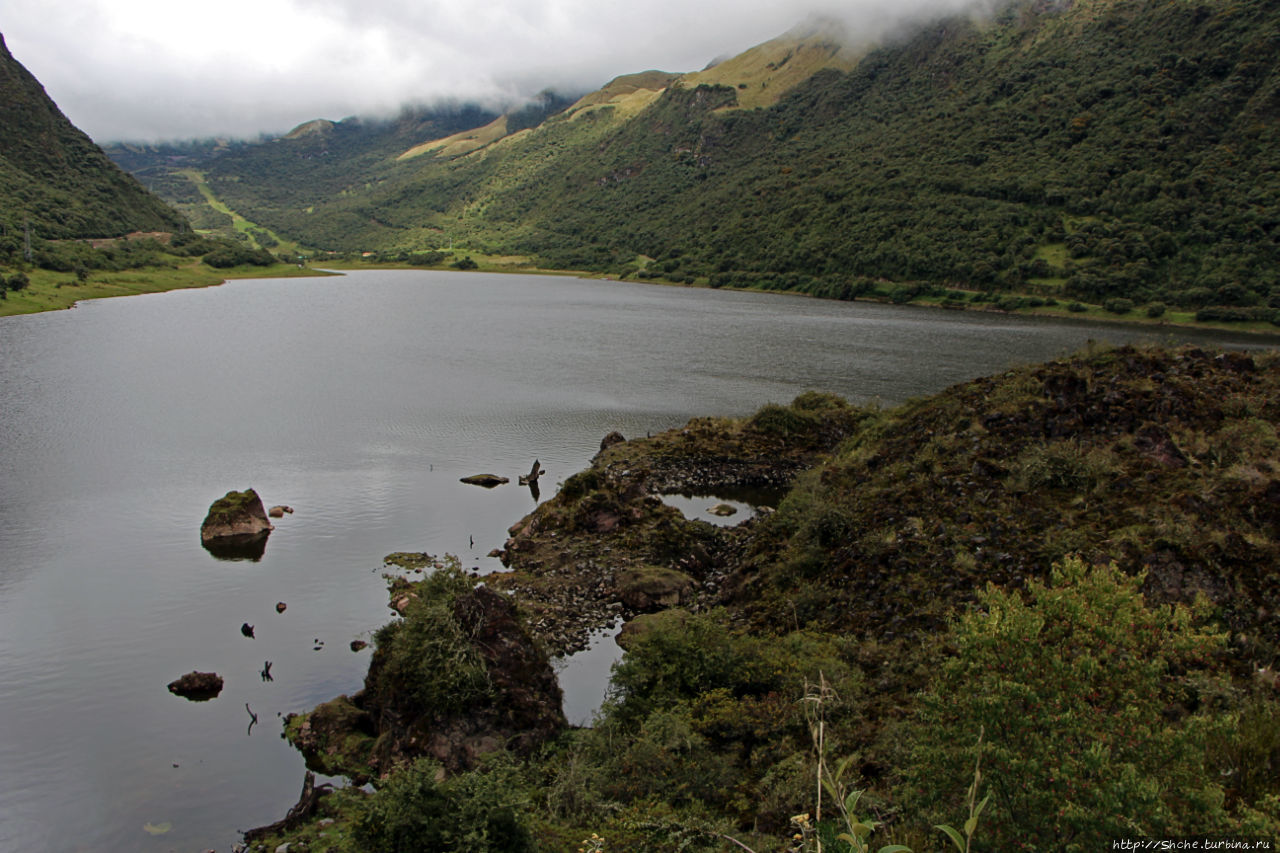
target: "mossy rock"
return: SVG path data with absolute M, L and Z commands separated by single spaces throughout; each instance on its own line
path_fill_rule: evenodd
M 202 542 L 248 542 L 266 536 L 273 528 L 268 519 L 263 502 L 254 489 L 250 488 L 243 491 L 231 491 L 212 503 L 201 527 Z
M 363 784 L 374 775 L 370 766 L 370 760 L 375 744 L 375 726 L 370 714 L 358 707 L 344 694 L 330 701 L 322 704 L 306 714 L 291 715 L 286 719 L 285 736 L 293 746 L 304 754 L 308 769 L 330 776 L 347 775 L 357 784 Z
M 651 565 L 644 565 L 639 567 L 626 569 L 615 577 L 619 597 L 626 606 L 637 611 L 647 612 L 676 606 L 682 603 L 695 586 L 695 581 L 687 574 L 666 567 Z
M 618 645 L 625 650 L 629 650 L 638 642 L 653 633 L 661 633 L 680 629 L 691 617 L 691 613 L 679 608 L 638 615 L 624 624 L 616 638 Z

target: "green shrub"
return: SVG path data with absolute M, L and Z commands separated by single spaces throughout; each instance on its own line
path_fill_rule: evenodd
M 523 853 L 536 849 L 520 812 L 525 803 L 521 782 L 510 759 L 500 759 L 484 771 L 472 771 L 440 782 L 440 766 L 423 759 L 389 777 L 374 797 L 366 798 L 353 824 L 353 835 L 359 849 L 403 853 Z
M 1070 302 L 1067 307 L 1069 312 L 1076 313 L 1086 312 L 1088 310 L 1086 306 L 1077 301 Z
M 1106 299 L 1103 303 L 1103 308 L 1110 313 L 1121 315 L 1128 313 L 1134 308 L 1134 302 L 1130 299 L 1117 297 Z
M 451 561 L 415 586 L 415 595 L 404 609 L 404 619 L 386 624 L 374 634 L 377 666 L 370 666 L 369 689 L 377 695 L 406 695 L 419 707 L 441 713 L 449 713 L 463 710 L 488 696 L 492 688 L 482 657 L 454 614 L 454 605 L 458 598 L 470 592 L 475 583 L 462 573 L 455 558 L 447 558 Z
M 1163 316 L 1166 312 L 1166 305 L 1162 302 L 1151 302 L 1146 308 L 1146 316 L 1149 318 L 1158 318 Z
M 1200 611 L 1182 606 L 1147 607 L 1140 591 L 1143 577 L 1126 577 L 1114 564 L 1091 568 L 1074 557 L 1053 568 L 1050 582 L 1029 581 L 1026 596 L 989 586 L 972 609 L 953 623 L 949 636 L 956 655 L 941 664 L 910 727 L 911 756 L 901 793 L 905 811 L 936 823 L 962 810 L 954 784 L 974 763 L 973 733 L 986 732 L 982 771 L 994 796 L 984 818 L 982 840 L 991 850 L 1103 850 L 1110 838 L 1225 832 L 1230 825 L 1217 779 L 1204 773 L 1206 740 L 1227 734 L 1233 721 L 1210 708 L 1208 699 L 1229 689 L 1206 669 L 1224 647 L 1224 638 L 1198 626 Z
M 770 403 L 764 406 L 751 417 L 747 424 L 748 428 L 767 435 L 786 437 L 807 433 L 817 425 L 817 418 L 805 411 L 799 410 L 792 406 L 784 406 Z

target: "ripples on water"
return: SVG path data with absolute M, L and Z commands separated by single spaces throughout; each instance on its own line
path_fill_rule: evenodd
M 1046 359 L 1080 347 L 1089 339 L 1158 339 L 1160 334 L 926 310 L 556 278 L 368 271 L 339 278 L 235 282 L 216 288 L 86 303 L 70 312 L 0 319 L 0 758 L 0 850 L 152 850 L 229 848 L 238 830 L 278 819 L 297 798 L 303 762 L 279 737 L 279 716 L 360 688 L 368 657 L 347 648 L 389 618 L 380 557 L 398 549 L 457 553 L 466 566 L 489 570 L 507 527 L 535 506 L 528 491 L 513 486 L 488 491 L 457 483 L 466 474 L 495 470 L 513 479 L 539 457 L 548 472 L 543 493 L 586 464 L 607 432 L 654 433 L 700 414 L 741 415 L 815 388 L 889 404 L 1015 364 Z M 250 487 L 298 512 L 278 521 L 261 562 L 218 562 L 199 546 L 198 529 L 209 504 L 227 490 Z M 618 650 L 606 635 L 562 672 L 571 720 L 587 723 Z M 166 683 L 191 669 L 216 670 L 227 680 L 219 698 L 197 705 L 167 694 Z M 273 660 L 274 682 L 258 679 L 263 660 Z M 247 737 L 248 702 L 262 722 Z M 146 823 L 172 825 L 167 834 L 147 835 Z M 255 640 L 239 635 L 245 621 L 257 626 Z

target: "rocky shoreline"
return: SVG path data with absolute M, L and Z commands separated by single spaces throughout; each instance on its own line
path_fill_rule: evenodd
M 513 595 L 522 609 L 530 632 L 555 658 L 586 649 L 593 633 L 674 605 L 695 612 L 717 605 L 726 586 L 726 570 L 755 522 L 751 517 L 730 528 L 690 519 L 661 501 L 662 494 L 709 494 L 743 488 L 782 490 L 832 450 L 861 417 L 855 410 L 825 395 L 812 395 L 813 419 L 781 431 L 768 418 L 788 409 L 768 406 L 754 419 L 744 422 L 698 417 L 684 427 L 629 442 L 609 435 L 589 468 L 569 479 L 559 493 L 508 529 L 510 537 L 497 555 L 512 572 L 488 576 L 486 582 Z
M 804 395 L 791 407 L 768 407 L 748 421 L 700 418 L 683 428 L 631 441 L 608 435 L 588 469 L 567 479 L 557 494 L 510 528 L 510 537 L 498 555 L 510 571 L 490 574 L 480 582 L 461 573 L 454 560 L 421 554 L 389 554 L 387 563 L 409 569 L 432 567 L 422 581 L 393 578 L 390 605 L 403 617 L 381 629 L 363 690 L 350 697 L 342 696 L 286 720 L 286 736 L 307 758 L 309 769 L 362 782 L 384 776 L 415 757 L 429 757 L 456 771 L 474 765 L 487 750 L 533 748 L 567 726 L 560 708 L 560 692 L 548 661 L 586 648 L 593 633 L 608 627 L 627 627 L 621 643 L 643 630 L 645 621 L 662 612 L 699 612 L 720 602 L 727 573 L 754 523 L 750 518 L 731 528 L 689 519 L 660 499 L 661 493 L 750 487 L 781 488 L 825 456 L 861 420 L 860 412 L 828 395 Z M 457 707 L 439 707 L 419 696 L 422 679 L 433 682 L 461 666 L 481 666 L 486 687 Z M 428 663 L 433 676 L 418 671 L 433 646 L 404 650 L 405 638 L 433 636 L 459 628 L 478 654 Z

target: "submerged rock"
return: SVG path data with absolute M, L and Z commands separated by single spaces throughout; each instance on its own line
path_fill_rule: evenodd
M 217 673 L 192 671 L 169 683 L 166 688 L 172 693 L 192 701 L 206 701 L 219 695 L 223 686 L 223 680 Z
M 295 510 L 291 507 L 286 505 L 277 505 L 270 508 L 268 515 L 272 518 L 281 518 L 286 514 L 293 514 Z
M 721 517 L 728 517 L 737 514 L 737 508 L 727 503 L 718 503 L 708 509 L 709 514 Z
M 232 548 L 263 542 L 273 528 L 269 521 L 261 499 L 254 489 L 250 488 L 242 492 L 230 491 L 211 505 L 201 528 L 201 541 L 208 548 Z

